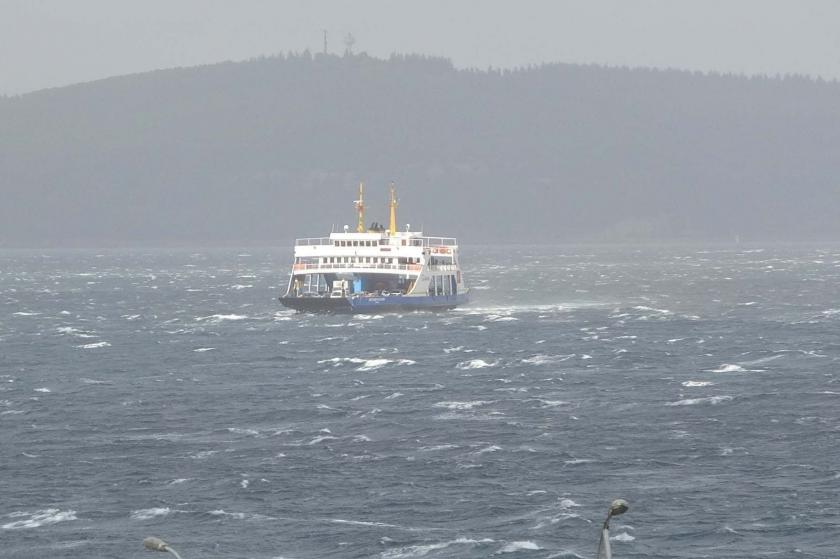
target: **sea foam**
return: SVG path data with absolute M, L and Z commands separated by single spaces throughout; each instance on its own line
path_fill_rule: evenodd
M 724 395 L 716 396 L 700 398 L 686 399 L 668 403 L 665 405 L 672 406 L 683 406 L 703 404 L 707 404 L 716 405 L 733 399 L 733 396 Z
M 33 512 L 14 512 L 5 516 L 8 518 L 18 518 L 20 519 L 1 525 L 0 528 L 8 530 L 21 529 L 36 528 L 47 525 L 55 524 L 60 522 L 76 520 L 76 511 L 72 510 L 64 511 L 50 508 Z
M 541 550 L 542 548 L 533 541 L 517 541 L 513 542 L 510 542 L 500 549 L 498 553 L 513 553 L 521 551 L 532 551 Z
M 158 508 L 141 509 L 132 511 L 130 517 L 135 520 L 146 520 L 157 517 L 163 516 L 167 516 L 172 510 L 168 507 L 162 507 Z
M 456 368 L 463 370 L 478 369 L 496 366 L 498 362 L 487 362 L 481 359 L 473 359 L 473 360 L 461 362 L 456 365 Z

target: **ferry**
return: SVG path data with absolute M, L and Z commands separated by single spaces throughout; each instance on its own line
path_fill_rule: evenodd
M 399 311 L 452 309 L 469 301 L 469 293 L 460 266 L 458 244 L 455 238 L 425 236 L 421 231 L 411 231 L 408 224 L 403 232 L 397 229 L 396 211 L 398 206 L 394 184 L 390 186 L 388 227 L 375 222 L 365 226 L 364 183 L 359 185 L 358 199 L 353 201 L 359 218 L 355 231 L 344 225 L 343 232 L 333 232 L 328 237 L 296 239 L 294 250 L 294 261 L 287 291 L 279 300 L 284 306 L 303 312 L 344 313 L 373 313 Z

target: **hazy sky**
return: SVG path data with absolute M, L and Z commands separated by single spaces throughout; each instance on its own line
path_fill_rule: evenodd
M 350 32 L 356 37 L 356 49 L 378 57 L 401 51 L 448 56 L 457 66 L 506 67 L 549 61 L 681 68 L 742 73 L 800 73 L 840 79 L 840 0 L 519 0 L 417 0 L 413 2 L 389 0 L 0 0 L 0 93 L 11 94 L 140 71 L 240 59 L 286 51 L 323 50 L 323 28 L 328 31 L 330 52 L 343 52 L 342 39 Z

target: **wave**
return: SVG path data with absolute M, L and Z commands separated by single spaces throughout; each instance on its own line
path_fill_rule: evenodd
M 237 512 L 233 513 L 227 512 L 221 509 L 213 510 L 208 513 L 213 516 L 221 516 L 230 517 L 236 519 L 245 519 L 247 514 Z
M 251 429 L 233 427 L 229 427 L 231 428 L 227 428 L 227 431 L 234 434 L 253 436 L 259 436 L 260 434 L 259 430 Z
M 47 525 L 55 524 L 60 522 L 76 520 L 76 511 L 73 510 L 63 511 L 53 508 L 40 510 L 33 512 L 14 512 L 6 515 L 7 518 L 20 518 L 20 520 L 16 520 L 6 524 L 0 525 L 0 528 L 8 530 L 36 528 Z
M 722 373 L 733 372 L 747 372 L 747 369 L 739 365 L 735 364 L 722 364 L 719 368 L 715 369 L 708 370 L 708 372 Z
M 558 400 L 549 400 L 538 398 L 535 400 L 540 403 L 542 407 L 555 407 L 564 405 L 568 405 L 569 403 L 568 401 Z
M 194 349 L 193 348 L 193 352 L 205 352 L 215 350 L 215 348 L 211 347 L 203 347 Z
M 93 343 L 79 345 L 75 347 L 83 349 L 94 349 L 108 347 L 112 345 L 106 341 L 97 342 Z
M 519 319 L 513 316 L 505 315 L 490 314 L 485 316 L 485 321 L 494 322 L 519 321 Z
M 356 371 L 370 371 L 378 369 L 392 363 L 399 365 L 412 365 L 416 363 L 415 361 L 407 359 L 399 359 L 395 360 L 380 358 L 382 359 L 372 359 L 365 361 L 363 365 L 357 368 Z
M 95 334 L 72 327 L 59 327 L 55 330 L 61 334 L 72 335 L 78 338 L 84 338 L 88 339 L 97 337 Z
M 470 410 L 476 407 L 493 403 L 493 401 L 479 400 L 462 402 L 454 401 L 446 401 L 435 403 L 433 407 L 444 408 L 452 410 Z
M 651 312 L 658 313 L 664 315 L 670 315 L 674 313 L 667 309 L 659 309 L 647 306 L 638 305 L 640 306 L 634 306 L 632 309 L 645 312 Z
M 314 445 L 318 443 L 322 442 L 326 440 L 335 440 L 339 437 L 337 437 L 330 435 L 321 435 L 317 437 L 316 437 L 307 443 L 309 445 Z
M 460 545 L 469 545 L 471 546 L 495 542 L 491 539 L 482 539 L 478 540 L 461 537 L 453 540 L 442 542 L 418 545 L 406 546 L 384 551 L 380 556 L 384 559 L 406 559 L 416 557 L 423 557 L 434 551 L 445 549 L 451 546 Z
M 507 544 L 498 551 L 498 553 L 512 553 L 520 551 L 534 551 L 544 549 L 532 541 L 515 541 Z
M 719 395 L 721 396 L 716 396 L 700 398 L 685 399 L 674 402 L 667 403 L 666 406 L 683 406 L 703 404 L 717 405 L 723 402 L 730 401 L 734 398 L 728 395 Z
M 534 365 L 547 365 L 566 361 L 576 356 L 576 354 L 556 355 L 538 354 L 521 360 L 522 363 Z
M 80 383 L 91 385 L 111 385 L 112 383 L 108 381 L 94 379 L 83 377 L 79 379 Z
M 135 520 L 146 520 L 157 517 L 166 516 L 170 514 L 171 510 L 169 507 L 162 507 L 158 508 L 141 509 L 132 511 L 130 517 Z
M 707 381 L 687 381 L 680 383 L 686 387 L 701 387 L 714 386 L 714 383 Z
M 216 324 L 225 321 L 236 321 L 245 320 L 249 318 L 247 315 L 229 314 L 215 314 L 211 315 L 202 317 L 196 317 L 195 320 L 200 322 L 205 321 Z
M 762 364 L 774 361 L 785 357 L 785 354 L 779 354 L 756 359 L 755 360 L 738 362 L 738 365 L 745 366 L 749 366 Z
M 465 370 L 476 369 L 491 367 L 497 366 L 498 362 L 496 361 L 489 363 L 481 359 L 473 359 L 475 360 L 466 361 L 458 363 L 456 366 L 457 369 Z
M 334 519 L 326 518 L 325 521 L 333 523 L 342 524 L 352 525 L 357 526 L 378 527 L 391 528 L 403 528 L 396 525 L 380 522 L 366 521 L 361 521 L 342 519 Z
M 34 390 L 35 392 L 44 393 L 49 393 L 52 391 L 48 388 L 45 387 L 41 388 L 35 388 Z
M 630 542 L 635 541 L 635 537 L 625 532 L 623 532 L 610 537 L 610 541 L 626 542 Z
M 399 366 L 406 365 L 415 365 L 416 361 L 405 359 L 387 359 L 383 358 L 367 359 L 352 357 L 336 357 L 317 361 L 318 364 L 332 363 L 334 367 L 345 363 L 360 364 L 355 370 L 364 372 L 378 369 L 392 363 Z

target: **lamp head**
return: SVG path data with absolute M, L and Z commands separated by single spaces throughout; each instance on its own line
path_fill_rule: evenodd
M 628 502 L 622 499 L 617 499 L 612 502 L 609 511 L 609 517 L 620 515 L 628 511 L 629 510 L 629 506 Z
M 162 540 L 158 538 L 154 537 L 148 537 L 143 540 L 143 544 L 146 549 L 154 551 L 159 551 L 164 552 L 168 551 L 168 544 Z

